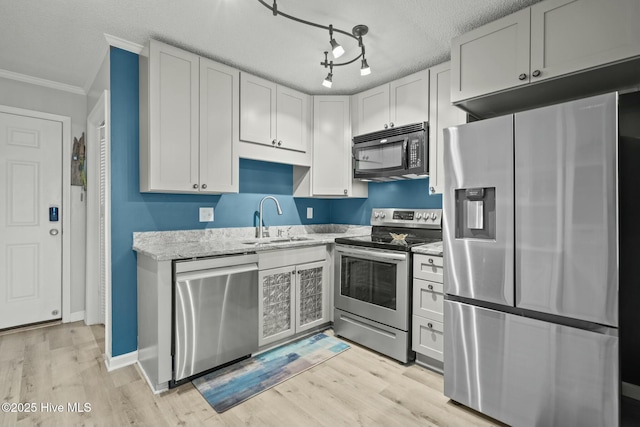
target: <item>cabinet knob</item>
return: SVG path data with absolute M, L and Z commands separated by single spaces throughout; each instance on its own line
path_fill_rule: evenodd
M 385 122 L 384 127 L 385 130 L 386 128 L 387 130 L 388 126 Z
M 343 191 L 345 196 L 346 195 L 347 195 L 348 192 L 347 189 L 344 189 Z
M 277 146 L 281 146 L 282 145 L 282 141 L 281 140 L 277 142 Z
M 393 128 L 394 127 L 394 123 L 392 122 L 390 122 L 390 127 Z
M 275 145 L 277 141 L 275 140 L 277 139 L 273 139 L 272 141 L 272 145 L 276 146 Z
M 430 192 L 433 193 L 435 193 L 435 189 L 432 185 L 430 188 Z
M 433 328 L 433 324 L 431 323 L 429 323 L 427 324 L 428 328 L 432 329 Z
M 428 289 L 431 290 L 433 290 L 433 285 L 428 285 Z
M 520 81 L 521 79 L 521 81 L 526 79 L 527 77 L 528 76 L 524 73 L 520 74 L 518 77 Z
M 202 184 L 202 187 L 200 188 L 205 189 L 207 188 L 207 185 L 206 184 Z
M 428 259 L 428 263 L 433 264 L 434 262 L 434 260 L 430 258 Z
M 534 72 L 533 70 L 532 76 L 535 77 L 539 77 L 541 75 L 541 71 L 539 70 L 535 70 Z
M 198 184 L 193 184 L 193 188 L 196 189 L 198 189 Z

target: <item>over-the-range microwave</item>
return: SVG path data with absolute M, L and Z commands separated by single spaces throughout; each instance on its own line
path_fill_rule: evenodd
M 428 122 L 414 124 L 387 129 L 353 137 L 353 178 L 368 181 L 390 181 L 394 180 L 422 178 L 428 175 Z

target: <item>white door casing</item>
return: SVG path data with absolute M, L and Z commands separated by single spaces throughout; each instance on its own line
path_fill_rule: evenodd
M 4 208 L 0 210 L 0 234 L 3 238 L 0 247 L 0 307 L 0 329 L 49 320 L 60 319 L 62 315 L 62 216 L 68 213 L 63 210 L 62 177 L 62 122 L 24 116 L 18 114 L 0 113 L 0 162 L 4 173 L 0 174 L 0 198 Z M 50 221 L 51 209 L 57 209 L 57 221 Z

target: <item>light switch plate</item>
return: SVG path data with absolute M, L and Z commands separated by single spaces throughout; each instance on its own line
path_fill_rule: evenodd
M 313 209 L 312 207 L 308 207 L 307 209 L 307 213 L 306 218 L 308 219 L 312 219 L 313 217 Z
M 199 210 L 199 221 L 202 222 L 210 222 L 214 221 L 214 208 L 212 207 L 200 207 Z

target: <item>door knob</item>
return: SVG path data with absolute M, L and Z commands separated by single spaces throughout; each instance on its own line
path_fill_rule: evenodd
M 394 127 L 394 123 L 392 122 L 390 122 L 390 127 L 393 128 Z
M 55 229 L 50 229 L 50 235 L 55 236 L 59 234 L 59 230 L 54 228 Z
M 277 141 L 275 140 L 277 139 L 273 139 L 272 141 L 272 145 L 275 145 Z
M 277 145 L 280 146 L 282 145 L 282 141 L 281 140 L 277 142 Z
M 198 188 L 198 184 L 193 184 L 193 188 L 196 189 Z
M 204 183 L 202 186 L 202 189 L 206 189 L 207 187 L 206 183 L 205 185 Z
M 385 122 L 384 127 L 385 130 L 386 128 L 387 130 L 388 126 Z

